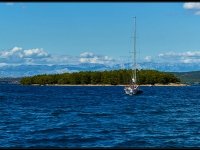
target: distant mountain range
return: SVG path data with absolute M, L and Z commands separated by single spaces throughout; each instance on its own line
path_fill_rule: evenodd
M 124 69 L 130 69 L 131 67 L 130 63 L 122 64 L 109 65 L 90 63 L 80 63 L 82 64 L 72 65 L 71 64 L 65 65 L 16 65 L 8 65 L 0 66 L 0 77 L 18 77 L 31 76 L 39 74 L 51 74 L 69 72 L 88 71 L 96 71 Z M 150 69 L 162 71 L 167 72 L 182 72 L 199 71 L 200 69 L 200 64 L 173 64 L 155 63 L 157 62 L 152 63 L 144 62 L 143 63 L 139 63 L 138 65 L 140 69 Z

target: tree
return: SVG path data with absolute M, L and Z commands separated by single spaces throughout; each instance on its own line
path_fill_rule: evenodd
M 109 84 L 113 85 L 124 84 L 129 84 L 131 80 L 132 72 L 133 71 L 124 69 L 122 70 L 101 71 L 86 71 L 70 73 L 56 74 L 47 75 L 47 74 L 38 75 L 31 77 L 25 77 L 21 79 L 20 83 L 24 85 L 39 84 L 90 84 Z M 179 80 L 175 75 L 169 73 L 156 71 L 157 70 L 137 70 L 138 76 L 137 80 L 139 84 L 152 84 L 159 83 L 164 84 L 180 82 L 180 78 Z

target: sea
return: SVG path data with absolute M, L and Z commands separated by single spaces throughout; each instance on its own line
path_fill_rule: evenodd
M 0 148 L 200 148 L 200 86 L 163 86 L 141 87 L 144 93 L 134 96 L 125 95 L 123 86 L 25 86 L 14 84 L 0 84 Z

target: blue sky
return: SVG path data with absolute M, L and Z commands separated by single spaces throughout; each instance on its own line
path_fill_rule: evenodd
M 87 2 L 81 3 L 74 3 L 70 2 L 62 3 L 3 3 L 0 3 L 0 42 L 0 61 L 1 65 L 10 64 L 17 64 L 21 63 L 28 64 L 38 64 L 42 63 L 51 64 L 61 64 L 81 62 L 98 63 L 109 63 L 119 60 L 125 59 L 129 56 L 129 51 L 133 49 L 133 42 L 132 38 L 134 26 L 133 17 L 137 16 L 137 44 L 138 58 L 141 61 L 149 61 L 192 63 L 200 63 L 200 46 L 199 42 L 200 36 L 200 7 L 199 3 L 184 3 L 180 2 L 176 3 L 165 2 L 146 2 L 140 3 L 136 2 L 128 3 L 117 2 L 113 3 L 100 3 L 96 2 L 92 3 Z

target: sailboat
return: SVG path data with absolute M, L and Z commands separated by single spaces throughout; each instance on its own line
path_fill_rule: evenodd
M 130 95 L 134 95 L 143 93 L 143 91 L 142 91 L 137 83 L 137 71 L 136 56 L 136 17 L 134 17 L 135 23 L 134 38 L 134 50 L 132 54 L 133 54 L 133 64 L 132 73 L 130 85 L 126 86 L 125 86 L 124 90 L 126 94 Z

